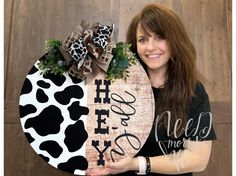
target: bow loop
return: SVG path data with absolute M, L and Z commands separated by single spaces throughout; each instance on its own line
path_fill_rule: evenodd
M 114 25 L 110 26 L 112 27 L 108 26 L 99 25 L 97 32 L 93 37 L 92 40 L 92 42 L 96 45 L 100 47 L 104 50 L 106 47 L 112 34 L 114 27 Z
M 69 50 L 68 50 L 73 59 L 78 62 L 78 69 L 80 68 L 84 61 L 84 60 L 87 56 L 88 51 L 86 46 L 82 38 L 79 38 L 79 40 L 76 40 L 69 48 Z

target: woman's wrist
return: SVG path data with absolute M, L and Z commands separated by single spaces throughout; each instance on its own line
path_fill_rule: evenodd
M 139 171 L 138 169 L 137 175 L 146 175 L 147 167 L 147 161 L 145 157 L 141 156 L 139 156 L 138 159 L 139 167 Z
M 134 171 L 138 171 L 139 169 L 139 162 L 137 157 L 133 157 L 131 161 L 130 167 L 129 170 Z
M 151 164 L 150 159 L 149 157 L 139 156 L 137 157 L 132 158 L 130 166 L 130 170 L 136 171 L 137 175 L 146 175 L 146 173 L 150 173 L 151 171 Z

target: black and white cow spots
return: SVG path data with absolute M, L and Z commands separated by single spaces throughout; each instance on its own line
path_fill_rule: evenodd
M 71 81 L 75 84 L 80 83 L 84 80 L 81 79 L 78 79 L 77 77 L 69 75 L 69 76 L 71 79 Z
M 83 38 L 80 38 L 72 44 L 69 48 L 69 50 L 68 50 L 71 56 L 77 61 L 78 61 L 79 65 L 81 66 L 84 60 L 87 56 L 88 51 L 84 42 Z
M 45 80 L 49 80 L 53 82 L 56 86 L 60 86 L 66 81 L 66 77 L 62 75 L 61 76 L 57 75 L 49 74 L 47 75 L 43 75 L 43 77 Z
M 68 104 L 70 102 L 71 98 L 76 98 L 80 99 L 84 96 L 82 88 L 77 86 L 69 86 L 65 88 L 65 90 L 59 92 L 59 91 L 54 94 L 56 100 L 60 103 L 64 105 Z M 76 95 L 75 93 L 76 91 Z
M 30 144 L 31 143 L 36 140 L 30 135 L 30 133 L 25 132 L 26 137 Z
M 28 74 L 29 75 L 36 73 L 38 70 L 38 68 L 34 65 L 31 69 Z M 44 54 L 41 59 L 45 58 Z
M 50 158 L 49 160 L 49 157 L 45 157 L 44 155 L 40 154 L 38 155 L 47 162 L 49 162 Z
M 106 26 L 100 25 L 97 32 L 93 37 L 92 40 L 94 45 L 95 44 L 97 46 L 99 46 L 103 48 L 104 49 L 105 49 L 108 43 L 108 39 L 111 35 L 113 31 L 114 26 Z
M 60 156 L 63 150 L 61 146 L 56 142 L 52 140 L 50 141 L 46 141 L 41 143 L 39 147 L 41 150 L 46 150 L 52 157 L 57 158 Z
M 54 105 L 50 105 L 44 109 L 43 110 L 39 115 L 31 118 L 28 118 L 25 123 L 25 129 L 31 128 L 32 127 L 39 135 L 44 136 L 51 134 L 57 134 L 60 130 L 60 126 L 64 119 L 61 113 L 61 110 L 55 106 Z
M 43 103 L 49 102 L 48 101 L 49 98 L 48 97 L 42 89 L 38 89 L 36 93 L 36 97 L 38 102 Z
M 87 92 L 85 83 L 78 79 L 67 74 L 60 76 L 49 75 L 43 76 L 41 75 L 36 63 L 29 72 L 24 82 L 21 93 L 19 105 L 22 128 L 30 144 L 39 156 L 41 157 L 51 165 L 55 167 L 77 175 L 85 175 L 85 171 L 88 167 L 88 163 L 85 157 L 85 151 L 86 141 L 88 138 L 88 134 L 85 127 L 89 110 L 87 106 Z
M 73 152 L 81 148 L 85 141 L 87 140 L 88 136 L 88 135 L 85 129 L 83 121 L 80 120 L 75 123 L 76 124 L 70 125 L 69 125 L 65 131 L 66 136 L 64 141 L 67 147 L 70 152 Z
M 82 170 L 86 170 L 88 167 L 88 163 L 86 159 L 82 156 L 78 156 L 70 158 L 67 162 L 63 163 L 60 163 L 58 166 L 58 168 L 71 173 L 75 170 L 77 169 Z M 80 163 L 79 167 L 78 168 L 78 163 Z
M 82 115 L 87 115 L 89 111 L 90 110 L 86 107 L 84 107 L 80 106 L 80 102 L 74 102 L 71 104 L 72 105 L 68 107 L 68 110 L 70 114 L 70 118 L 73 120 L 79 120 Z
M 42 80 L 38 81 L 37 80 L 37 85 L 42 88 L 50 88 L 50 84 Z
M 32 90 L 32 85 L 28 78 L 26 78 L 23 85 L 24 89 L 21 90 L 21 96 L 23 94 L 27 94 L 31 92 Z
M 31 104 L 28 104 L 24 106 L 20 105 L 19 109 L 20 107 L 20 117 L 22 118 L 27 115 L 33 113 L 37 111 L 36 107 L 35 106 Z

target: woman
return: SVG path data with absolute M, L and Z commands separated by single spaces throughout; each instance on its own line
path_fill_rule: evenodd
M 208 96 L 200 80 L 197 72 L 195 63 L 196 57 L 195 49 L 187 34 L 183 24 L 177 15 L 171 10 L 163 6 L 155 4 L 150 4 L 143 9 L 140 14 L 134 17 L 128 30 L 127 37 L 127 42 L 132 44 L 132 51 L 136 53 L 140 61 L 147 73 L 152 84 L 155 100 L 155 121 L 151 132 L 146 142 L 136 157 L 128 157 L 114 163 L 107 164 L 103 169 L 97 170 L 90 175 L 102 175 L 117 174 L 130 176 L 138 174 L 139 175 L 192 175 L 192 172 L 199 172 L 205 169 L 209 160 L 212 144 L 212 140 L 216 139 L 215 133 L 212 124 L 212 119 Z

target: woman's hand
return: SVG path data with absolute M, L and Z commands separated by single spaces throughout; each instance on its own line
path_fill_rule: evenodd
M 137 158 L 130 157 L 126 157 L 117 162 L 108 162 L 104 167 L 100 168 L 93 169 L 88 172 L 88 175 L 93 176 L 102 176 L 112 174 L 116 174 L 121 173 L 132 170 L 138 170 L 138 162 Z

